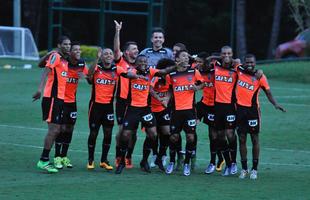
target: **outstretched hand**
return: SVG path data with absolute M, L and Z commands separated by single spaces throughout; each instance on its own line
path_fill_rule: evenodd
M 103 52 L 101 47 L 98 47 L 97 56 L 98 59 L 101 58 L 101 57 L 103 53 L 101 52 Z
M 118 22 L 115 20 L 114 19 L 115 27 L 116 31 L 120 31 L 122 28 L 122 22 Z

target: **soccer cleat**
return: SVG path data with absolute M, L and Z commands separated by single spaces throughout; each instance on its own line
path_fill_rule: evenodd
M 232 163 L 231 168 L 231 174 L 237 174 L 238 170 L 237 164 L 236 163 Z
M 167 164 L 167 158 L 168 160 L 167 156 L 163 155 L 165 156 L 162 156 L 162 162 L 163 166 L 166 166 Z
M 225 164 L 225 161 L 223 160 L 219 160 L 216 166 L 216 170 L 217 172 L 221 172 L 224 164 Z
M 109 163 L 109 161 L 103 161 L 105 162 L 100 162 L 100 167 L 105 169 L 108 170 L 113 170 L 113 165 L 112 167 Z
M 173 172 L 174 168 L 174 162 L 170 162 L 167 167 L 165 172 L 167 173 L 165 174 L 171 174 Z
M 164 168 L 162 160 L 161 161 L 158 157 L 155 161 L 155 163 L 158 167 L 160 170 L 165 171 L 165 168 Z
M 183 173 L 184 176 L 189 176 L 191 173 L 191 166 L 190 168 L 189 164 L 184 164 Z
M 242 169 L 240 173 L 239 178 L 242 179 L 246 178 L 247 174 L 249 173 L 248 170 L 246 170 Z
M 125 163 L 120 162 L 116 169 L 115 174 L 121 174 L 122 172 L 125 167 Z
M 87 164 L 87 169 L 89 170 L 93 170 L 95 167 L 94 161 L 89 161 Z
M 191 161 L 191 170 L 193 171 L 195 169 L 196 165 L 196 156 L 194 155 L 192 155 L 191 159 L 190 163 Z
M 214 164 L 210 163 L 205 171 L 205 174 L 211 174 L 215 171 L 215 167 L 216 168 Z
M 50 173 L 57 173 L 58 171 L 54 166 L 49 163 L 49 161 L 43 162 L 45 161 L 39 160 L 37 164 L 37 167 L 40 169 L 45 170 Z
M 62 160 L 62 165 L 68 168 L 73 168 L 73 164 L 72 166 L 71 162 L 68 157 L 63 157 Z
M 223 172 L 222 171 L 222 176 L 229 176 L 231 173 L 231 167 L 226 166 Z
M 181 168 L 184 162 L 184 158 L 183 154 L 179 154 L 177 160 L 176 171 L 179 171 Z
M 151 158 L 150 167 L 153 168 L 156 166 L 155 162 L 157 158 L 157 155 L 153 155 Z
M 54 165 L 56 169 L 62 169 L 63 167 L 62 162 L 62 158 L 60 157 L 55 157 L 54 160 Z
M 117 168 L 121 161 L 121 157 L 116 157 L 115 162 L 115 167 Z
M 151 173 L 150 168 L 150 167 L 147 161 L 143 161 L 143 159 L 140 163 L 140 167 L 142 171 L 144 171 L 148 173 Z
M 133 166 L 132 159 L 130 158 L 125 158 L 125 165 L 126 169 L 130 169 L 134 167 Z
M 250 179 L 255 180 L 257 179 L 257 170 L 252 169 L 250 173 Z

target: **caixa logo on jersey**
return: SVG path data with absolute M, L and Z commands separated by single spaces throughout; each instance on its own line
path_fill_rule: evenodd
M 190 120 L 187 121 L 188 125 L 188 126 L 192 127 L 196 126 L 196 120 L 194 119 Z
M 115 85 L 116 81 L 114 80 L 103 79 L 97 78 L 96 81 L 97 84 L 108 85 Z
M 66 71 L 62 71 L 61 74 L 62 77 L 67 77 L 67 72 Z
M 255 120 L 248 120 L 248 123 L 250 127 L 256 127 L 258 124 L 258 120 L 257 119 Z
M 225 82 L 232 83 L 233 82 L 233 78 L 228 76 L 224 76 L 216 75 L 215 78 L 216 81 Z
M 107 114 L 107 118 L 109 121 L 113 121 L 114 119 L 114 114 Z
M 70 118 L 75 119 L 77 118 L 77 112 L 71 112 L 70 114 Z
M 151 114 L 152 113 L 148 114 L 144 116 L 143 117 L 144 121 L 151 121 L 153 119 L 153 115 Z
M 235 115 L 228 115 L 227 118 L 227 122 L 234 122 L 236 118 Z
M 147 85 L 133 84 L 133 88 L 135 89 L 142 90 L 147 90 L 148 88 L 148 86 Z

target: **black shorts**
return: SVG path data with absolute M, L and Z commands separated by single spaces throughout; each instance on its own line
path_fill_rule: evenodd
M 230 129 L 234 129 L 236 126 L 236 109 L 234 104 L 215 103 L 215 128 L 218 130 Z
M 126 109 L 128 105 L 127 100 L 118 98 L 116 101 L 115 105 L 116 115 L 118 125 L 124 124 L 123 123 L 123 122 L 125 114 Z
M 260 116 L 260 109 L 256 107 L 246 107 L 238 105 L 237 106 L 237 126 L 239 130 L 240 128 L 240 132 L 246 133 L 257 134 L 260 132 L 260 121 L 261 123 Z
M 63 124 L 66 124 L 75 125 L 77 117 L 77 109 L 76 102 L 72 103 L 64 103 L 63 110 Z
M 170 130 L 171 134 L 179 134 L 183 129 L 185 132 L 186 133 L 195 133 L 196 131 L 196 114 L 194 109 L 189 109 L 187 110 L 176 110 L 172 111 L 171 116 L 170 126 Z
M 156 126 L 156 120 L 154 114 L 151 112 L 151 108 L 149 107 L 138 107 L 128 106 L 126 111 L 125 114 L 123 126 L 124 131 L 125 130 L 137 130 L 139 125 L 139 122 L 141 122 L 143 127 L 148 128 Z
M 196 106 L 197 116 L 198 119 L 209 126 L 214 127 L 215 123 L 214 121 L 215 111 L 214 106 L 209 106 L 200 101 L 201 102 L 198 102 Z
M 170 125 L 170 120 L 171 110 L 168 108 L 164 109 L 163 111 L 159 112 L 153 112 L 154 115 L 157 123 L 157 126 L 166 126 Z
M 98 131 L 101 125 L 108 128 L 113 127 L 114 123 L 114 115 L 113 104 L 105 104 L 97 103 L 93 101 L 90 101 L 89 106 L 89 127 L 91 130 L 95 130 Z
M 44 97 L 43 96 L 41 105 L 42 109 L 43 121 L 56 124 L 62 124 L 63 120 L 63 107 L 64 101 L 55 97 Z

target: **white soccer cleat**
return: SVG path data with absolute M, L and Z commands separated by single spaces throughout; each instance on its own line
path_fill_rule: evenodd
M 153 155 L 151 158 L 150 167 L 153 168 L 157 165 L 155 163 L 157 156 L 158 155 Z
M 236 163 L 232 163 L 231 168 L 231 174 L 237 174 L 238 170 L 237 164 Z
M 191 168 L 189 164 L 184 164 L 183 173 L 184 176 L 189 176 L 191 173 Z
M 210 163 L 207 167 L 206 171 L 205 169 L 205 174 L 212 174 L 215 170 L 216 166 L 214 164 Z
M 167 164 L 167 156 L 162 156 L 162 162 L 163 166 L 166 166 Z
M 240 173 L 239 178 L 242 179 L 246 178 L 247 174 L 249 173 L 248 170 L 246 170 L 242 169 Z
M 172 162 L 170 162 L 167 167 L 166 170 L 166 174 L 171 174 L 174 170 L 174 163 Z
M 222 176 L 227 176 L 231 175 L 231 167 L 226 166 L 223 172 L 222 171 Z
M 257 179 L 257 170 L 252 169 L 250 173 L 250 179 L 255 180 Z

